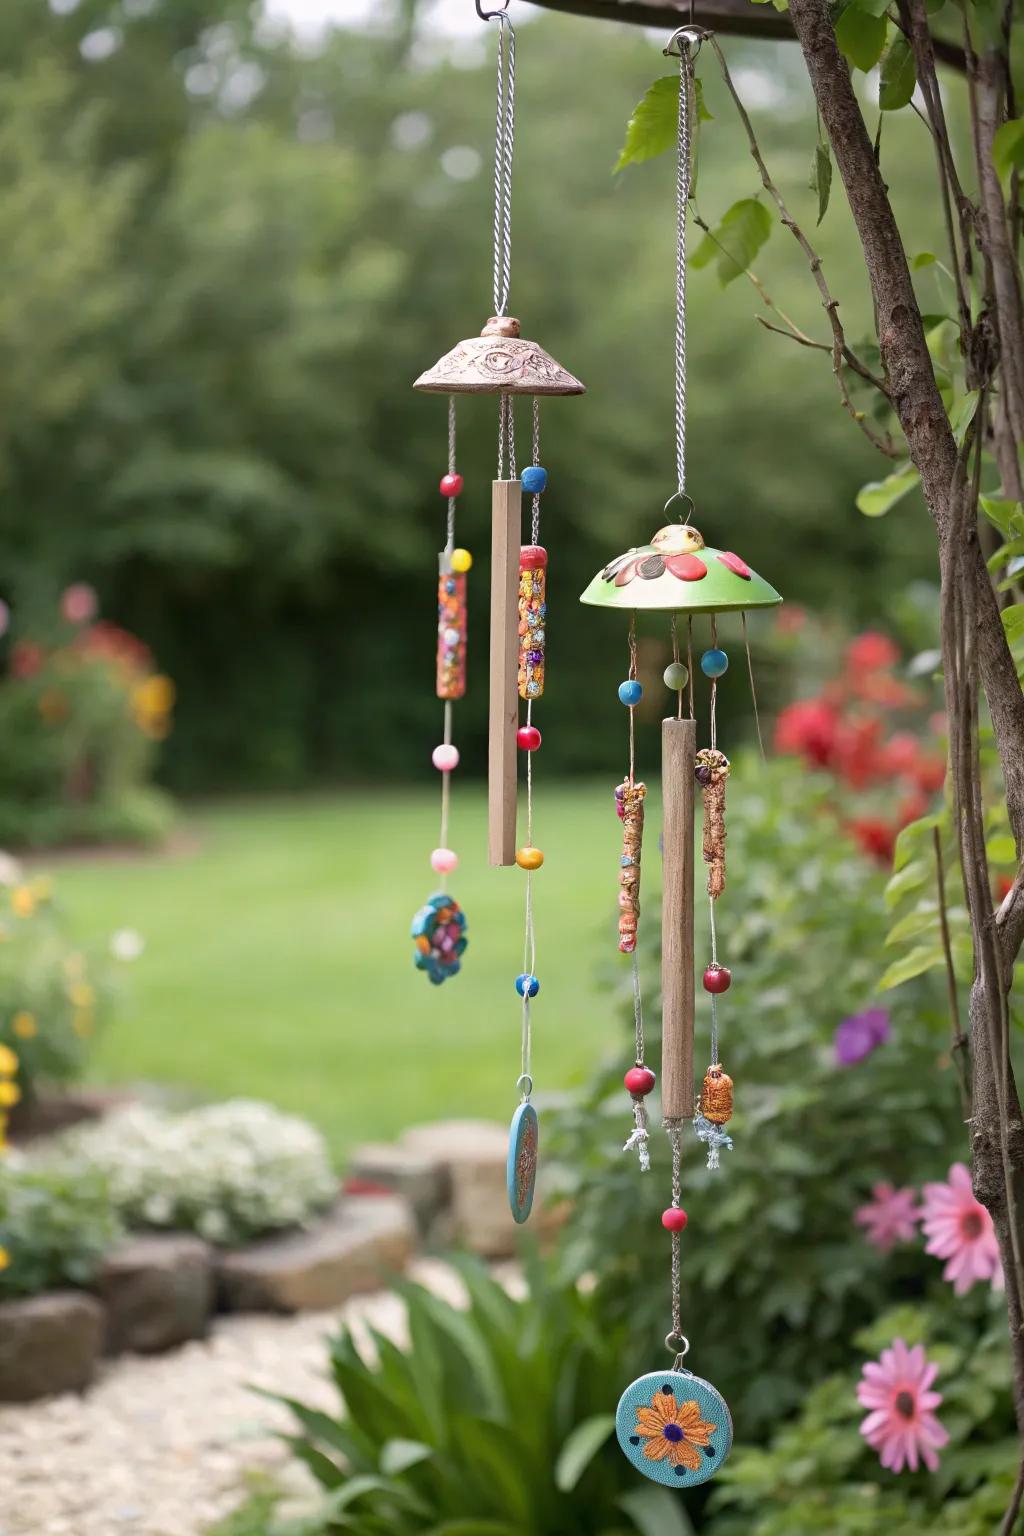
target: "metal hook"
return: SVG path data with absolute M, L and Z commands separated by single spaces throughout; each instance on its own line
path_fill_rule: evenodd
M 675 29 L 663 51 L 663 55 L 667 57 L 682 57 L 684 53 L 684 47 L 687 52 L 692 48 L 691 57 L 695 59 L 699 52 L 704 39 L 711 34 L 692 24 Z
M 481 0 L 474 0 L 475 8 L 479 19 L 486 21 L 497 18 L 504 20 L 507 16 L 510 0 L 506 0 L 494 9 L 486 11 L 482 8 Z

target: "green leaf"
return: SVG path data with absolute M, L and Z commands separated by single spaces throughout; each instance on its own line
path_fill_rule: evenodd
M 941 946 L 937 944 L 929 944 L 916 946 L 891 964 L 883 974 L 878 984 L 879 991 L 890 990 L 945 962 Z
M 1019 501 L 992 497 L 981 495 L 978 500 L 982 510 L 993 525 L 1007 538 L 1019 534 L 1024 534 L 1024 508 Z
M 916 84 L 916 70 L 913 52 L 909 43 L 902 33 L 897 33 L 882 56 L 879 89 L 879 108 L 884 111 L 899 110 L 910 103 Z
M 980 391 L 972 390 L 957 401 L 950 413 L 950 425 L 957 443 L 962 444 L 969 426 L 973 420 L 976 413 L 980 398 Z
M 640 1536 L 692 1536 L 693 1526 L 680 1499 L 667 1489 L 651 1485 L 630 1490 L 619 1498 L 618 1505 L 629 1516 Z
M 627 125 L 625 142 L 614 170 L 618 172 L 631 164 L 640 163 L 674 148 L 677 142 L 679 101 L 679 75 L 670 75 L 656 79 L 637 105 Z M 694 79 L 696 121 L 710 121 L 712 116 L 705 106 L 701 79 Z
M 922 251 L 913 257 L 911 263 L 912 270 L 920 270 L 933 264 L 938 260 L 934 253 L 927 251 Z
M 703 268 L 715 260 L 720 283 L 723 287 L 745 272 L 770 236 L 772 226 L 770 213 L 756 198 L 738 200 L 729 208 L 714 231 L 705 237 L 691 261 L 693 268 Z
M 1024 604 L 1018 603 L 1003 610 L 1001 615 L 1004 628 L 1008 641 L 1012 644 L 1024 635 Z
M 1008 177 L 1012 170 L 1024 168 L 1024 117 L 1008 121 L 1001 125 L 993 137 L 992 150 L 993 165 L 1001 179 Z
M 865 72 L 870 71 L 878 62 L 884 49 L 887 29 L 886 16 L 873 16 L 856 4 L 850 4 L 843 13 L 835 27 L 836 40 L 845 58 L 855 67 Z
M 572 1491 L 595 1455 L 608 1438 L 615 1426 L 615 1415 L 608 1413 L 591 1416 L 576 1425 L 564 1442 L 557 1458 L 554 1475 L 555 1484 L 560 1492 L 567 1493 Z
M 382 1447 L 380 1454 L 380 1471 L 391 1478 L 433 1456 L 434 1452 L 431 1447 L 420 1442 L 399 1438 L 387 1441 Z
M 816 144 L 809 182 L 810 189 L 818 194 L 818 212 L 817 225 L 821 224 L 829 203 L 832 180 L 832 164 L 828 142 L 820 141 Z
M 930 846 L 932 842 L 931 834 L 935 828 L 943 826 L 945 821 L 945 812 L 939 812 L 919 818 L 902 828 L 897 837 L 895 845 L 893 867 L 895 873 L 907 865 L 917 852 L 921 851 L 925 841 Z
M 990 838 L 986 846 L 986 852 L 989 860 L 995 863 L 1016 863 L 1016 845 L 1013 837 L 1008 834 L 1001 834 Z
M 904 943 L 910 939 L 918 938 L 927 933 L 939 930 L 939 917 L 937 905 L 932 903 L 928 907 L 911 912 L 894 925 L 886 937 L 885 942 L 886 947 Z
M 884 894 L 885 904 L 889 910 L 895 908 L 904 896 L 926 885 L 934 872 L 921 860 L 913 862 L 892 876 L 886 886 Z
M 856 505 L 865 516 L 879 517 L 885 514 L 897 503 L 919 484 L 920 476 L 916 468 L 910 466 L 893 472 L 882 481 L 869 483 L 862 487 L 856 498 Z

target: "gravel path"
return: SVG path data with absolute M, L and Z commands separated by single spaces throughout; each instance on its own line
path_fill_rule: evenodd
M 303 1492 L 302 1474 L 273 1433 L 290 1422 L 289 1415 L 251 1391 L 255 1385 L 336 1409 L 338 1399 L 326 1376 L 325 1340 L 342 1317 L 357 1329 L 368 1323 L 399 1342 L 404 1334 L 404 1308 L 396 1296 L 383 1293 L 353 1300 L 337 1313 L 314 1313 L 288 1318 L 255 1315 L 221 1318 L 208 1338 L 161 1357 L 124 1356 L 108 1364 L 86 1394 L 0 1408 L 0 1536 L 197 1536 L 241 1502 L 246 1472 L 260 1469 L 284 1480 L 288 1487 Z M 420 1261 L 411 1275 L 454 1302 L 463 1294 L 457 1276 L 438 1261 Z

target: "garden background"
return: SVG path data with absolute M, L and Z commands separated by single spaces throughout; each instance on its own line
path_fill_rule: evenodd
M 11 946 L 0 946 L 1 1039 L 19 1060 L 21 1113 L 57 1078 L 125 1091 L 172 1113 L 226 1098 L 258 1099 L 312 1122 L 340 1175 L 354 1149 L 428 1119 L 507 1116 L 518 1066 L 519 873 L 486 868 L 484 814 L 487 527 L 494 449 L 493 401 L 460 407 L 459 541 L 470 548 L 470 689 L 459 709 L 452 839 L 471 942 L 462 975 L 436 990 L 413 971 L 407 923 L 432 885 L 428 854 L 436 839 L 435 557 L 443 532 L 444 404 L 410 390 L 416 374 L 488 316 L 494 38 L 457 4 L 394 3 L 333 28 L 316 11 L 219 0 L 7 0 L 0 18 L 0 366 L 0 829 Z M 620 1155 L 628 980 L 613 940 L 618 831 L 610 791 L 624 770 L 622 627 L 575 601 L 597 567 L 655 531 L 672 481 L 672 157 L 613 174 L 630 112 L 660 70 L 662 38 L 520 8 L 512 312 L 588 386 L 586 397 L 542 406 L 551 639 L 536 781 L 538 971 L 535 1067 L 570 1220 L 535 1288 L 548 1337 L 472 1271 L 478 1341 L 425 1311 L 422 1327 L 442 1330 L 430 1391 L 401 1375 L 371 1388 L 340 1343 L 333 1358 L 340 1385 L 369 1415 L 357 1432 L 306 1416 L 297 1448 L 335 1503 L 304 1529 L 492 1535 L 642 1530 L 776 1533 L 992 1529 L 1013 1473 L 1012 1418 L 991 1265 L 962 1301 L 923 1248 L 913 1199 L 891 1252 L 855 1219 L 881 1182 L 917 1191 L 966 1158 L 929 846 L 894 845 L 901 826 L 943 806 L 935 560 L 916 490 L 880 519 L 857 510 L 860 487 L 887 471 L 841 410 L 828 363 L 758 326 L 754 288 L 695 270 L 690 283 L 690 480 L 708 538 L 737 550 L 786 594 L 784 616 L 750 623 L 768 763 L 759 760 L 744 666 L 734 665 L 719 691 L 720 737 L 734 757 L 725 953 L 738 978 L 730 999 L 733 1076 L 745 1079 L 734 1154 L 719 1186 L 695 1171 L 688 1330 L 737 1411 L 736 1474 L 708 1504 L 645 1505 L 599 1421 L 664 1335 L 663 1169 L 636 1196 L 636 1168 Z M 859 1368 L 899 1335 L 941 1362 L 951 1446 L 937 1475 L 884 1473 L 856 1433 Z M 726 52 L 775 176 L 811 228 L 814 106 L 793 48 L 731 39 Z M 706 71 L 697 207 L 709 223 L 759 186 L 718 76 Z M 924 253 L 940 238 L 928 140 L 907 113 L 886 124 L 894 204 Z M 869 332 L 870 299 L 844 200 L 836 197 L 816 234 L 850 336 Z M 821 332 L 817 291 L 776 235 L 757 256 L 757 276 L 798 326 Z M 105 1241 L 99 1189 L 81 1246 L 48 1232 L 29 1280 L 89 1285 Z M 637 763 L 655 779 L 666 646 L 641 628 Z M 485 1375 L 495 1439 L 472 1438 L 456 1388 L 468 1362 Z M 655 1013 L 657 860 L 644 872 L 651 1013 Z M 921 263 L 921 306 L 941 316 L 951 302 L 936 263 Z M 323 1205 L 327 1162 L 313 1151 L 300 1218 Z M 270 1532 L 274 1489 L 253 1498 L 237 1529 Z M 971 972 L 956 891 L 949 893 L 961 988 Z M 379 1479 L 367 1513 L 350 1514 L 352 1474 Z M 115 1219 L 149 1228 L 162 1222 L 123 1195 Z M 380 1449 L 390 1438 L 431 1448 L 406 1464 Z M 539 1407 L 536 1432 L 518 1416 L 520 1390 Z M 9 1189 L 5 1248 L 22 1219 Z

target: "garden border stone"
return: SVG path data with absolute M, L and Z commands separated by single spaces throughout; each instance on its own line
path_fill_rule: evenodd
M 204 1335 L 215 1303 L 215 1283 L 209 1246 L 190 1233 L 173 1232 L 132 1235 L 107 1257 L 98 1276 L 97 1289 L 106 1310 L 105 1348 L 109 1352 L 155 1353 Z
M 103 1335 L 103 1308 L 95 1298 L 80 1291 L 56 1290 L 0 1303 L 0 1401 L 17 1402 L 84 1389 L 92 1379 L 101 1348 Z

